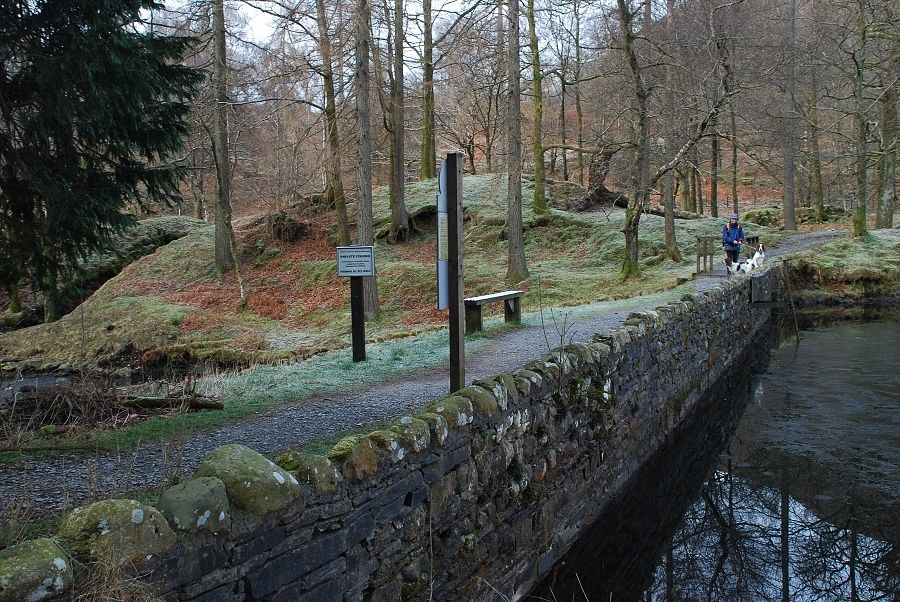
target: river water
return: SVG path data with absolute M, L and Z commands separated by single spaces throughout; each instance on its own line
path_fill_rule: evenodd
M 900 321 L 883 319 L 878 321 L 838 322 L 801 332 L 799 347 L 791 338 L 773 350 L 769 359 L 750 363 L 712 396 L 639 473 L 527 600 L 610 602 L 645 601 L 791 601 L 900 600 Z

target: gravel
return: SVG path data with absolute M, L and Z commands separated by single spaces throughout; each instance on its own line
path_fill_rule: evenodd
M 190 433 L 183 440 L 146 445 L 116 453 L 73 453 L 46 458 L 36 457 L 0 466 L 0 512 L 6 512 L 19 502 L 35 511 L 64 509 L 93 499 L 119 496 L 171 481 L 174 476 L 191 474 L 208 451 L 227 443 L 240 443 L 268 455 L 379 421 L 397 418 L 447 394 L 449 378 L 446 366 L 434 366 L 416 374 L 391 380 L 373 387 L 281 405 L 253 416 L 242 422 L 205 432 Z M 678 296 L 677 292 L 593 305 L 570 313 L 562 324 L 552 324 L 523 327 L 492 336 L 491 341 L 466 357 L 466 382 L 512 370 L 541 357 L 562 342 L 589 341 L 594 333 L 606 332 L 622 324 L 631 312 L 650 309 Z M 832 230 L 794 235 L 778 248 L 770 250 L 768 259 L 818 246 L 844 233 Z M 726 276 L 720 263 L 712 273 L 694 281 L 695 290 L 707 290 Z M 567 326 L 561 337 L 557 329 Z

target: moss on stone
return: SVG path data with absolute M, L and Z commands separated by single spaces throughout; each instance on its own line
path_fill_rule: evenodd
M 143 559 L 166 552 L 175 543 L 175 535 L 160 512 L 156 509 L 134 500 L 120 499 L 109 499 L 74 509 L 64 520 L 59 531 L 59 536 L 76 556 L 117 564 L 123 564 Z
M 343 461 L 352 451 L 354 447 L 361 438 L 361 435 L 348 435 L 339 440 L 327 454 L 328 459 L 337 462 Z
M 173 529 L 190 532 L 206 531 L 214 534 L 231 530 L 231 513 L 225 485 L 218 477 L 199 477 L 176 484 L 164 492 L 157 505 Z
M 427 407 L 427 409 L 444 417 L 449 427 L 454 428 L 466 425 L 472 422 L 474 415 L 472 403 L 468 398 L 460 396 L 454 395 L 445 398 Z
M 57 595 L 69 589 L 73 582 L 73 571 L 67 556 L 54 540 L 47 538 L 27 541 L 0 551 L 0 602 L 40 601 Z
M 483 415 L 490 417 L 498 411 L 499 407 L 496 397 L 488 390 L 481 386 L 477 386 L 473 385 L 465 388 L 458 392 L 459 395 L 468 399 L 476 406 Z
M 432 437 L 440 445 L 442 445 L 449 435 L 449 428 L 446 419 L 441 415 L 431 412 L 425 412 L 417 416 L 429 425 Z
M 349 451 L 341 455 L 340 465 L 343 475 L 347 478 L 360 479 L 377 474 L 386 451 L 369 436 L 357 437 Z
M 197 471 L 197 476 L 220 478 L 225 485 L 229 500 L 238 507 L 253 514 L 260 515 L 279 510 L 300 498 L 299 484 L 294 476 L 257 452 L 244 446 L 236 444 L 230 444 L 213 449 L 204 459 Z
M 396 462 L 406 458 L 407 450 L 397 433 L 390 430 L 377 430 L 366 436 L 372 440 L 375 444 L 388 453 L 392 461 Z
M 291 451 L 281 455 L 276 461 L 277 464 L 295 474 L 300 482 L 311 483 L 319 492 L 333 492 L 341 481 L 343 481 L 343 477 L 338 467 L 325 456 L 314 454 L 295 452 Z
M 431 438 L 429 424 L 421 419 L 408 416 L 403 416 L 395 423 L 388 428 L 397 434 L 404 445 L 416 452 L 422 451 L 428 447 Z

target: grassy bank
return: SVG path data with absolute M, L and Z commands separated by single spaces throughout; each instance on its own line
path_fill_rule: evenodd
M 270 406 L 378 382 L 446 362 L 446 313 L 435 310 L 433 211 L 437 181 L 411 184 L 407 203 L 418 229 L 403 245 L 376 244 L 381 320 L 366 324 L 370 362 L 353 365 L 348 354 L 350 323 L 348 282 L 337 278 L 329 215 L 312 221 L 301 239 L 289 243 L 267 234 L 261 219 L 245 219 L 239 235 L 251 291 L 250 310 L 237 312 L 238 290 L 231 272 L 222 281 L 213 264 L 213 226 L 204 224 L 125 268 L 61 321 L 0 335 L 1 366 L 8 371 L 49 370 L 59 367 L 90 369 L 133 366 L 164 371 L 185 367 L 207 375 L 197 382 L 197 391 L 221 397 L 224 409 L 143 418 L 136 424 L 105 431 L 75 430 L 64 437 L 30 439 L 25 447 L 113 449 L 179 437 L 183 432 L 231 423 Z M 618 272 L 623 258 L 623 210 L 578 214 L 555 210 L 548 215 L 534 216 L 529 210 L 532 186 L 524 181 L 527 262 L 532 275 L 524 282 L 505 283 L 507 244 L 503 234 L 505 177 L 491 174 L 465 178 L 465 279 L 467 295 L 485 294 L 513 286 L 526 290 L 522 308 L 528 323 L 541 308 L 574 307 L 669 291 L 689 279 L 694 269 L 696 236 L 719 234 L 722 219 L 678 220 L 675 225 L 683 260 L 676 263 L 666 257 L 662 218 L 644 215 L 640 234 L 642 277 L 624 281 Z M 385 225 L 389 217 L 386 191 L 376 191 L 376 224 Z M 783 235 L 763 227 L 748 226 L 748 234 L 759 234 L 772 247 Z M 486 320 L 497 330 L 501 306 L 486 308 Z M 480 345 L 479 336 L 466 341 L 470 349 Z
M 842 239 L 817 249 L 798 254 L 793 263 L 792 273 L 796 277 L 800 290 L 798 296 L 804 304 L 827 303 L 842 303 L 889 298 L 900 299 L 900 229 L 873 230 L 866 236 Z

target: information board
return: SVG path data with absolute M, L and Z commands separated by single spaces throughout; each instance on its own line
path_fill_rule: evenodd
M 371 277 L 375 276 L 375 267 L 374 246 L 369 246 L 359 245 L 357 246 L 337 247 L 337 272 L 338 277 Z

